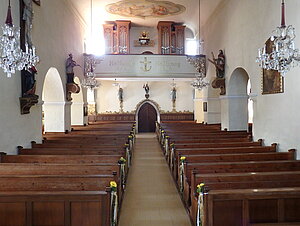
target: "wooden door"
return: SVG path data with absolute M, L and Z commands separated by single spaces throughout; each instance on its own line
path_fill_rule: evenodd
M 138 128 L 139 132 L 155 132 L 155 123 L 157 120 L 157 113 L 155 109 L 151 104 L 147 103 L 146 103 L 141 106 L 141 107 L 138 114 Z

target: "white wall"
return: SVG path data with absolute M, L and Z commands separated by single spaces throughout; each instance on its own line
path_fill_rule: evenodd
M 102 85 L 97 90 L 97 100 L 96 100 L 99 113 L 114 112 L 118 112 L 120 108 L 117 94 L 118 92 L 118 87 L 112 86 L 113 81 L 104 81 L 104 80 L 100 82 Z M 121 81 L 120 84 L 123 89 L 123 93 L 124 97 L 123 107 L 125 112 L 129 112 L 134 111 L 136 107 L 139 102 L 145 99 L 145 92 L 143 88 L 143 84 L 147 82 L 133 81 Z M 172 111 L 171 90 L 171 78 L 169 82 L 163 81 L 154 81 L 148 82 L 150 89 L 149 95 L 151 96 L 148 98 L 158 103 L 162 111 Z M 193 112 L 193 90 L 189 82 L 179 82 L 175 81 L 177 85 L 176 111 L 188 111 Z
M 42 124 L 41 120 L 42 110 L 41 104 L 42 90 L 45 75 L 50 67 L 54 67 L 58 69 L 63 81 L 65 82 L 65 60 L 69 52 L 72 52 L 75 60 L 82 65 L 82 59 L 80 55 L 83 51 L 83 33 L 84 27 L 75 16 L 74 12 L 70 10 L 69 6 L 66 0 L 58 1 L 42 1 L 40 8 L 34 4 L 33 44 L 36 46 L 37 52 L 40 58 L 40 62 L 37 66 L 38 74 L 36 77 L 37 81 L 37 93 L 40 97 L 40 104 L 31 108 L 31 113 L 27 115 L 20 115 L 19 97 L 21 96 L 21 85 L 20 72 L 17 72 L 16 75 L 9 79 L 4 74 L 0 68 L 0 88 L 1 92 L 0 99 L 0 151 L 11 153 L 16 153 L 16 146 L 20 145 L 26 147 L 30 147 L 30 141 L 34 140 L 40 142 L 42 137 Z M 18 1 L 12 1 L 12 12 L 14 24 L 18 26 L 19 22 L 19 10 Z M 0 16 L 2 23 L 5 21 L 8 1 L 0 1 Z M 76 73 L 81 73 L 78 67 Z
M 285 84 L 285 92 L 281 94 L 265 95 L 261 95 L 261 70 L 255 62 L 258 48 L 262 47 L 264 43 L 269 37 L 274 29 L 280 25 L 280 14 L 281 0 L 259 0 L 255 1 L 245 0 L 224 0 L 202 29 L 205 43 L 204 49 L 207 55 L 211 58 L 210 52 L 212 51 L 216 54 L 219 49 L 224 49 L 226 58 L 226 82 L 228 83 L 230 76 L 235 69 L 239 67 L 243 68 L 249 75 L 252 87 L 252 93 L 258 94 L 254 102 L 254 123 L 253 127 L 255 139 L 263 138 L 267 145 L 275 142 L 279 143 L 279 151 L 285 151 L 291 148 L 296 148 L 300 151 L 299 134 L 300 123 L 299 110 L 300 88 L 299 90 L 300 78 L 300 68 L 293 69 L 286 75 Z M 288 24 L 293 24 L 296 29 L 296 47 L 300 48 L 300 15 L 298 12 L 300 5 L 300 1 L 286 1 L 287 13 L 286 20 Z M 213 77 L 215 74 L 215 68 L 209 63 L 208 72 L 208 77 Z M 229 113 L 225 105 L 221 107 L 222 117 Z M 298 158 L 300 158 L 300 154 L 298 150 Z

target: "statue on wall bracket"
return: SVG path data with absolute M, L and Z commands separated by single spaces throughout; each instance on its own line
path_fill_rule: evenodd
M 145 98 L 148 99 L 150 95 L 149 94 L 150 89 L 148 83 L 147 83 L 143 85 L 143 89 L 144 88 L 146 93 L 145 94 Z
M 118 96 L 120 107 L 120 112 L 123 113 L 124 112 L 123 107 L 123 88 L 119 86 L 118 92 Z
M 173 86 L 171 92 L 172 107 L 172 112 L 176 112 L 176 100 L 177 90 L 175 86 Z
M 212 51 L 212 55 L 213 59 L 208 59 L 208 61 L 215 65 L 216 69 L 216 78 L 213 80 L 212 85 L 213 88 L 220 88 L 221 90 L 220 95 L 224 95 L 226 94 L 225 79 L 225 56 L 223 52 L 223 50 L 219 50 L 219 53 L 217 58 L 215 58 L 213 53 Z
M 69 56 L 66 61 L 66 71 L 67 79 L 66 90 L 67 94 L 66 97 L 67 101 L 72 101 L 71 93 L 78 93 L 80 92 L 80 88 L 79 85 L 74 82 L 74 67 L 78 66 L 81 67 L 80 65 L 76 63 L 77 62 L 73 60 L 73 56 L 70 52 Z

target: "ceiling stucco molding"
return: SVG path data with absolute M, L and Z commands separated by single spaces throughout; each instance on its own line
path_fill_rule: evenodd
M 70 0 L 66 0 L 65 2 L 70 10 L 74 15 L 77 19 L 78 17 L 78 19 L 82 26 L 86 28 L 87 27 L 87 23 L 80 12 L 77 9 L 74 5 L 72 1 Z
M 147 18 L 152 17 L 156 18 L 168 16 L 177 15 L 182 13 L 186 10 L 185 6 L 168 1 L 162 1 L 146 0 L 142 1 L 134 0 L 125 0 L 106 5 L 106 11 L 112 14 L 116 14 L 121 16 L 130 17 L 136 17 L 144 19 Z

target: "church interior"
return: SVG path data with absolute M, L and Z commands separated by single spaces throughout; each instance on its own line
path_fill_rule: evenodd
M 299 131 L 300 127 L 299 106 L 300 92 L 296 86 L 300 81 L 297 75 L 300 71 L 300 2 L 292 0 L 67 0 L 1 0 L 0 5 L 0 19 L 2 30 L 0 40 L 0 126 L 0 226 L 180 226 L 279 226 L 300 225 L 300 154 Z

